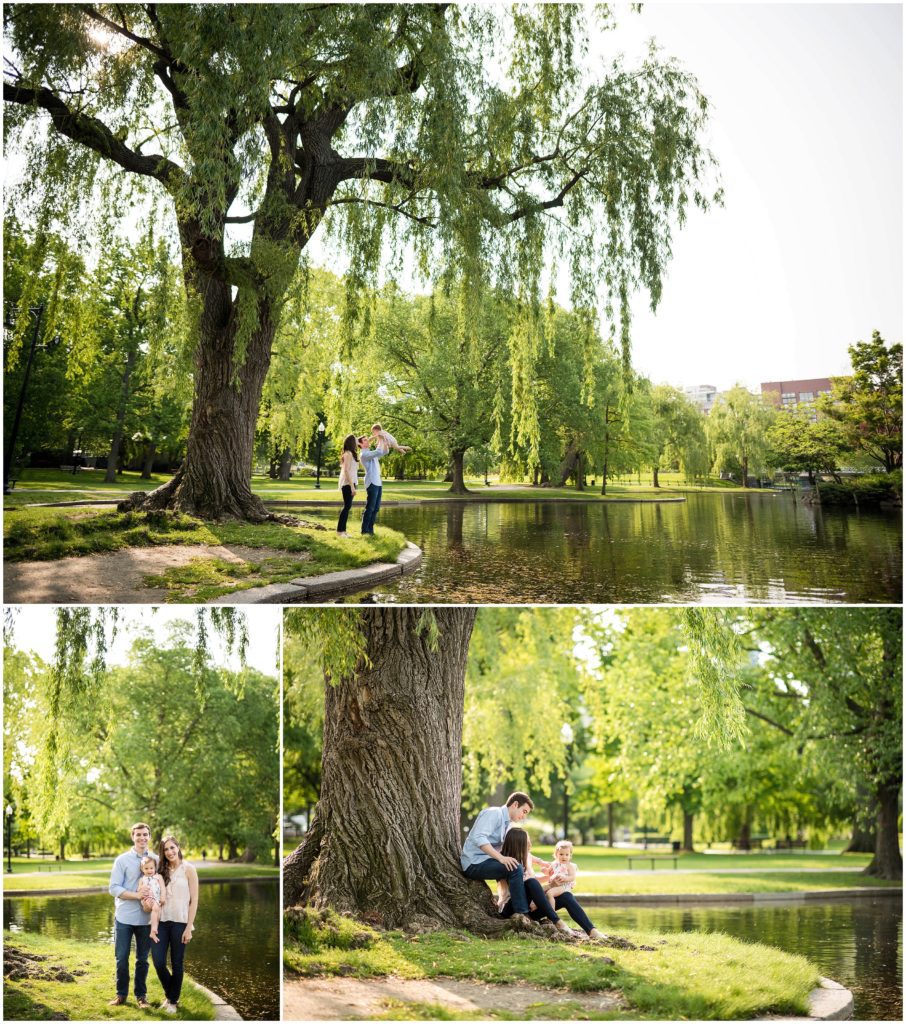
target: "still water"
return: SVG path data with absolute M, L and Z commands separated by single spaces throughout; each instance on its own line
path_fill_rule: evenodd
M 423 563 L 413 574 L 371 592 L 387 601 L 439 603 L 899 603 L 902 590 L 902 527 L 899 513 L 828 510 L 804 505 L 784 492 L 724 493 L 688 493 L 686 502 L 644 503 L 531 502 L 519 503 L 458 502 L 382 508 L 379 521 L 402 532 L 425 551 Z
M 666 931 L 718 931 L 737 938 L 755 941 L 805 956 L 819 967 L 821 974 L 851 989 L 854 996 L 854 1020 L 901 1020 L 903 1008 L 902 989 L 902 896 L 894 895 L 869 899 L 814 901 L 791 905 L 786 903 L 750 905 L 694 906 L 679 908 L 641 907 L 589 908 L 592 919 L 604 930 L 619 933 L 620 927 Z
M 221 882 L 203 884 L 200 889 L 197 929 L 187 950 L 185 964 L 187 973 L 232 1004 L 245 1019 L 279 1019 L 279 968 L 280 962 L 278 905 L 279 887 L 275 879 L 251 883 Z M 106 894 L 4 898 L 4 927 L 82 941 L 110 943 L 111 984 L 113 979 L 113 900 Z

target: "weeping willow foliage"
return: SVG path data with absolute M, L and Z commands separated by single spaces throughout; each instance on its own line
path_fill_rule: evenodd
M 410 263 L 427 282 L 449 275 L 464 282 L 466 297 L 495 286 L 516 294 L 522 306 L 508 341 L 519 414 L 516 439 L 536 450 L 539 425 L 530 381 L 543 341 L 543 301 L 556 266 L 568 269 L 574 309 L 602 309 L 629 365 L 629 300 L 641 288 L 657 306 L 674 234 L 692 204 L 704 209 L 722 197 L 713 179 L 714 160 L 704 144 L 709 105 L 691 74 L 653 47 L 638 66 L 589 59 L 589 35 L 614 27 L 610 9 L 576 5 L 322 4 L 197 4 L 9 5 L 5 11 L 7 147 L 24 158 L 27 171 L 13 201 L 39 223 L 55 216 L 88 229 L 87 196 L 102 204 L 104 218 L 122 216 L 140 193 L 166 202 L 178 225 L 187 291 L 199 311 L 212 281 L 232 286 L 232 367 L 241 366 L 261 321 L 279 317 L 304 248 L 323 221 L 328 246 L 349 260 L 343 320 L 350 330 L 369 316 L 363 289 Z M 237 219 L 252 226 L 245 238 L 230 232 Z M 195 319 L 196 344 L 205 343 L 201 313 Z
M 54 656 L 49 672 L 43 675 L 49 718 L 45 740 L 36 758 L 36 784 L 45 820 L 52 821 L 53 805 L 59 801 L 56 789 L 58 780 L 69 777 L 73 754 L 67 738 L 75 723 L 86 714 L 102 716 L 107 713 L 102 698 L 107 672 L 107 657 L 120 625 L 120 610 L 114 606 L 74 606 L 55 608 L 55 637 Z M 218 636 L 228 651 L 237 653 L 244 667 L 248 638 L 247 622 L 244 613 L 233 607 L 197 608 L 195 615 L 194 663 L 197 679 L 197 697 L 204 702 L 203 671 L 208 664 L 211 633 Z M 7 647 L 14 646 L 15 622 L 8 614 L 5 620 L 4 640 Z M 240 697 L 245 672 L 235 673 L 236 695 Z

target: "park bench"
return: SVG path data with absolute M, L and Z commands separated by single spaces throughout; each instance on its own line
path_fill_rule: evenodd
M 806 849 L 807 843 L 805 839 L 777 839 L 775 845 L 776 850 Z
M 667 854 L 656 855 L 640 854 L 626 857 L 629 863 L 629 870 L 633 869 L 632 864 L 633 860 L 641 860 L 650 862 L 652 871 L 656 870 L 656 861 L 672 861 L 674 870 L 678 870 L 678 856 L 674 856 Z

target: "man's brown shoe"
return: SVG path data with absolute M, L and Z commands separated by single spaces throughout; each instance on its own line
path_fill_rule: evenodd
M 143 1009 L 150 1009 L 151 1005 L 146 998 L 142 998 L 137 999 L 137 1004 L 138 1008 Z
M 127 997 L 118 995 L 107 1004 L 113 1006 L 118 1006 L 123 1005 L 127 1003 Z

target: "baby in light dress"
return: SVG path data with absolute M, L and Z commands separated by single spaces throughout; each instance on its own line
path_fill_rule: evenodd
M 144 856 L 141 862 L 141 876 L 136 890 L 142 897 L 142 908 L 151 913 L 151 929 L 150 936 L 153 942 L 157 942 L 161 908 L 165 898 L 165 888 L 161 877 L 158 872 L 156 860 L 150 856 Z
M 408 446 L 403 446 L 399 445 L 396 439 L 388 431 L 384 430 L 380 423 L 375 423 L 372 428 L 371 432 L 377 441 L 376 447 L 378 451 L 385 455 L 392 449 L 405 453 L 411 450 Z

